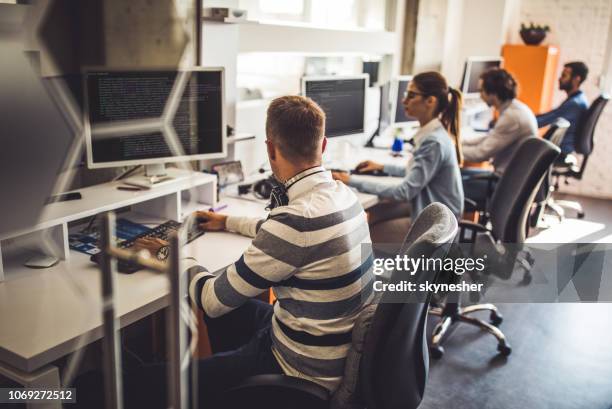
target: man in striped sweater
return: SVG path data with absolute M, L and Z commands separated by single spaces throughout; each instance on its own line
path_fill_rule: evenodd
M 203 400 L 208 400 L 207 395 L 224 389 L 248 376 L 267 373 L 282 373 L 311 380 L 334 392 L 342 379 L 345 359 L 351 340 L 351 332 L 357 315 L 372 297 L 372 258 L 369 252 L 370 237 L 365 213 L 355 194 L 342 183 L 333 180 L 330 172 L 321 167 L 322 154 L 325 148 L 325 114 L 314 101 L 300 96 L 288 96 L 275 99 L 268 108 L 266 127 L 268 156 L 275 179 L 282 183 L 281 198 L 266 220 L 228 216 L 207 212 L 198 212 L 198 217 L 206 219 L 202 227 L 208 230 L 226 230 L 253 237 L 253 242 L 238 261 L 216 277 L 198 266 L 191 268 L 199 271 L 189 285 L 190 298 L 204 311 L 214 356 L 199 362 Z M 274 306 L 251 298 L 273 288 L 277 301 Z

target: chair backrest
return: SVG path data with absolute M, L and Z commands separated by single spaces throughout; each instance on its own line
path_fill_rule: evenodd
M 429 298 L 429 294 L 417 301 L 413 299 L 402 302 L 386 302 L 384 294 L 373 316 L 370 328 L 366 336 L 360 367 L 360 389 L 366 407 L 384 409 L 416 409 L 423 398 L 429 367 L 428 345 L 425 332 Z M 405 255 L 410 258 L 431 257 L 445 257 L 457 233 L 457 222 L 455 217 L 447 207 L 439 203 L 433 203 L 426 207 L 415 220 L 404 242 Z M 435 280 L 431 272 L 419 271 L 414 276 L 413 282 L 417 284 Z M 391 276 L 391 283 L 399 279 L 400 273 L 394 271 Z
M 543 139 L 548 140 L 556 146 L 560 147 L 561 143 L 571 123 L 563 118 L 558 118 L 549 128 L 543 136 Z M 552 165 L 547 172 L 546 176 L 543 179 L 537 194 L 534 199 L 534 202 L 541 204 L 547 200 L 551 193 L 551 189 Z
M 590 106 L 587 112 L 583 116 L 579 122 L 576 130 L 576 134 L 574 143 L 576 152 L 585 156 L 589 156 L 593 149 L 593 142 L 594 132 L 601 113 L 610 99 L 610 96 L 606 94 L 602 94 L 596 98 Z
M 531 205 L 540 183 L 560 152 L 560 149 L 548 141 L 540 138 L 532 137 L 522 141 L 510 161 L 504 173 L 497 184 L 488 209 L 494 238 L 507 243 L 524 243 L 526 222 Z

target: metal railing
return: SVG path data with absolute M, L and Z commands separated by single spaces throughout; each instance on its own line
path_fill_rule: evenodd
M 168 407 L 174 409 L 187 408 L 187 369 L 189 365 L 183 365 L 183 359 L 190 359 L 190 355 L 186 353 L 187 345 L 187 327 L 181 318 L 181 305 L 182 299 L 186 293 L 187 286 L 181 266 L 180 252 L 182 237 L 178 234 L 173 234 L 170 238 L 170 255 L 165 263 L 152 258 L 143 252 L 136 252 L 116 247 L 114 243 L 115 231 L 115 216 L 114 212 L 108 212 L 103 219 L 102 234 L 101 240 L 103 252 L 101 267 L 102 272 L 103 338 L 104 385 L 105 389 L 106 405 L 107 409 L 123 409 L 123 395 L 121 369 L 122 365 L 120 350 L 118 319 L 115 312 L 115 281 L 116 263 L 118 259 L 137 263 L 151 270 L 166 274 L 170 283 L 170 301 L 167 316 L 166 334 L 169 351 L 168 376 Z

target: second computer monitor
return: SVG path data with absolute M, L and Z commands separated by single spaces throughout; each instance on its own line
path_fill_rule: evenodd
M 392 82 L 390 95 L 392 99 L 390 109 L 392 125 L 399 126 L 418 124 L 416 118 L 406 115 L 403 103 L 405 93 L 409 84 L 412 79 L 412 76 L 400 76 L 395 78 Z
M 462 93 L 467 97 L 479 96 L 479 79 L 482 74 L 490 69 L 501 67 L 503 61 L 501 57 L 469 57 L 465 64 L 461 88 Z
M 365 95 L 368 84 L 367 74 L 352 76 L 336 76 L 302 77 L 302 94 L 318 103 L 326 114 L 326 123 L 325 136 L 330 137 L 353 135 L 362 135 L 365 131 Z

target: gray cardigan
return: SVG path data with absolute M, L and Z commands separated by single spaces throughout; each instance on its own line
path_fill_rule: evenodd
M 351 176 L 348 184 L 363 192 L 375 194 L 382 198 L 387 198 L 399 201 L 407 201 L 411 204 L 412 218 L 416 217 L 426 206 L 434 202 L 439 202 L 448 206 L 459 220 L 463 211 L 464 196 L 460 172 L 454 146 L 446 130 L 440 124 L 423 138 L 415 151 L 409 169 L 403 166 L 387 164 L 383 170 L 392 176 L 404 177 L 401 183 L 394 185 L 383 184 L 378 182 L 357 177 Z
M 519 144 L 524 138 L 533 137 L 537 135 L 537 124 L 536 117 L 528 106 L 516 99 L 514 99 L 505 103 L 500 110 L 500 115 L 494 127 L 489 133 L 476 138 L 463 138 L 463 153 L 465 161 L 476 162 L 488 160 L 492 158 L 496 173 L 503 174 L 510 160 Z

